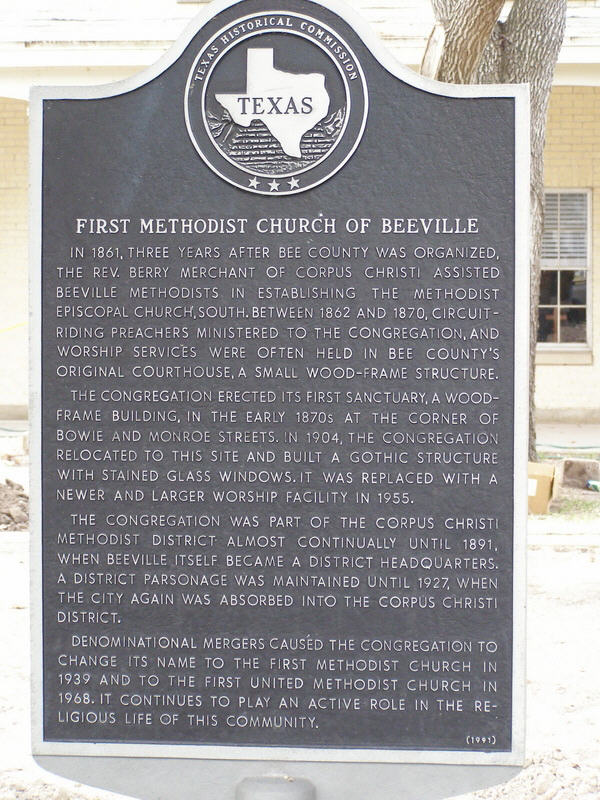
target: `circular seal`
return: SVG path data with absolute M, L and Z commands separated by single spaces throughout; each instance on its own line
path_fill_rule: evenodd
M 272 11 L 243 17 L 219 31 L 199 52 L 189 73 L 185 93 L 185 115 L 187 130 L 196 150 L 211 169 L 230 184 L 253 193 L 271 195 L 287 195 L 305 191 L 325 181 L 345 165 L 356 149 L 364 131 L 368 108 L 368 95 L 363 71 L 355 55 L 341 37 L 325 24 L 304 15 Z

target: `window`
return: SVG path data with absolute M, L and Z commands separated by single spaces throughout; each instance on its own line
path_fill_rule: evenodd
M 589 253 L 590 249 L 589 234 L 589 192 L 580 190 L 555 190 L 545 192 L 545 215 L 541 251 L 541 273 L 539 307 L 538 343 L 545 347 L 567 346 L 574 350 L 587 346 L 589 336 L 588 299 L 590 295 L 588 283 L 590 274 Z

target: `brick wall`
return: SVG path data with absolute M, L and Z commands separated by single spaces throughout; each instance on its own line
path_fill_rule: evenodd
M 0 415 L 6 415 L 7 407 L 23 406 L 27 404 L 28 361 L 27 339 L 28 335 L 27 316 L 28 180 L 28 131 L 27 102 L 18 100 L 0 98 Z
M 591 284 L 592 296 L 588 298 L 588 324 L 592 325 L 592 352 L 587 364 L 538 364 L 536 400 L 539 419 L 567 419 L 587 421 L 600 421 L 600 87 L 589 86 L 556 86 L 552 91 L 548 120 L 545 159 L 545 187 L 560 189 L 572 188 L 591 189 L 591 264 L 592 275 Z

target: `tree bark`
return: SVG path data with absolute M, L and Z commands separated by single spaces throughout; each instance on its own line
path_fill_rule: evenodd
M 483 52 L 505 0 L 456 0 L 451 4 L 447 1 L 439 5 L 441 15 L 451 12 L 449 17 L 440 16 L 439 21 L 443 25 L 445 34 L 444 48 L 434 76 L 437 80 L 455 83 L 472 83 Z
M 446 27 L 455 12 L 459 0 L 432 0 L 432 5 L 436 21 Z
M 474 75 L 491 32 L 503 5 L 503 0 L 431 0 L 436 22 L 428 41 L 421 65 L 421 73 L 441 81 L 459 83 L 468 83 L 474 81 Z
M 538 306 L 540 279 L 540 251 L 543 220 L 544 165 L 543 158 L 547 112 L 554 71 L 564 34 L 567 0 L 515 0 L 508 17 L 504 22 L 497 20 L 503 5 L 502 0 L 432 0 L 438 31 L 436 40 L 431 36 L 423 65 L 429 75 L 448 82 L 461 83 L 475 81 L 482 83 L 529 83 L 531 96 L 531 128 L 530 133 L 531 167 L 530 195 L 531 199 L 530 270 L 531 316 L 529 349 L 530 373 L 529 458 L 536 460 L 535 431 L 535 358 L 537 342 Z M 440 47 L 439 27 L 443 27 L 443 47 Z M 436 56 L 434 44 L 440 52 Z

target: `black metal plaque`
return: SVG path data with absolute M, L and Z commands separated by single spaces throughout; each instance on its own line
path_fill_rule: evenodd
M 383 760 L 422 750 L 441 761 L 450 753 L 497 754 L 498 763 L 515 749 L 515 591 L 514 578 L 516 161 L 514 93 L 455 91 L 392 71 L 338 13 L 306 0 L 245 0 L 220 10 L 188 39 L 171 65 L 131 89 L 43 98 L 40 378 L 43 617 L 41 747 L 83 744 L 199 745 L 217 754 L 222 746 L 306 749 L 379 751 Z

